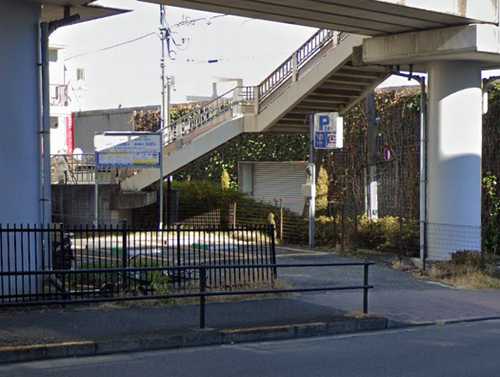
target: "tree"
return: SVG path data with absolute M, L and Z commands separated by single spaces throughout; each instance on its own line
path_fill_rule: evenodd
M 221 186 L 222 190 L 229 190 L 231 186 L 231 179 L 229 174 L 227 170 L 225 168 L 222 170 L 221 179 Z
M 316 194 L 316 210 L 320 213 L 326 213 L 328 206 L 329 181 L 329 176 L 327 171 L 322 165 L 319 170 L 317 181 Z

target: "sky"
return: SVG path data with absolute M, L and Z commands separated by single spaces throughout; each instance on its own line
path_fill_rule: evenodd
M 100 0 L 96 4 L 133 10 L 129 13 L 63 28 L 55 32 L 51 38 L 51 44 L 64 46 L 63 55 L 69 73 L 75 72 L 77 68 L 84 68 L 86 79 L 80 102 L 75 104 L 76 110 L 85 110 L 154 105 L 161 104 L 160 40 L 158 36 L 159 20 L 159 6 L 132 0 Z M 172 103 L 184 102 L 187 96 L 209 96 L 212 92 L 212 82 L 227 78 L 242 78 L 245 85 L 256 85 L 314 33 L 316 29 L 311 28 L 232 16 L 212 18 L 217 14 L 167 6 L 167 19 L 173 30 L 175 39 L 181 46 L 175 48 L 173 59 L 167 61 L 167 74 L 175 77 L 175 89 L 172 93 Z M 407 80 L 394 77 L 387 80 L 382 86 L 410 85 Z M 108 50 L 96 52 L 101 49 L 138 38 L 150 33 L 156 33 L 143 39 Z M 205 18 L 193 25 L 174 26 L 183 20 Z M 219 94 L 233 87 L 234 83 L 220 82 Z M 215 58 L 217 63 L 207 63 Z
M 231 16 L 208 19 L 215 14 L 171 7 L 167 7 L 167 19 L 173 30 L 176 41 L 183 45 L 175 48 L 174 60 L 167 61 L 167 73 L 175 77 L 175 90 L 172 94 L 172 102 L 184 102 L 187 95 L 208 96 L 212 91 L 211 83 L 224 77 L 243 78 L 245 85 L 255 85 L 263 79 L 315 31 L 315 29 Z M 59 29 L 51 38 L 51 43 L 64 46 L 63 55 L 69 72 L 84 67 L 86 76 L 84 98 L 81 105 L 82 110 L 159 104 L 161 88 L 160 75 L 160 55 L 161 47 L 159 37 L 155 35 L 111 50 L 94 52 L 100 49 L 158 31 L 159 23 L 159 6 L 130 0 L 102 0 L 97 4 L 132 9 L 131 13 Z M 186 18 L 204 18 L 209 18 L 190 26 L 172 27 Z M 221 83 L 219 93 L 235 84 Z M 207 63 L 213 59 L 219 59 L 218 63 Z

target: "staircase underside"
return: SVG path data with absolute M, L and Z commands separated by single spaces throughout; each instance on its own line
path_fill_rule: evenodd
M 369 67 L 354 67 L 349 59 L 345 64 L 328 77 L 315 89 L 304 98 L 267 130 L 268 132 L 283 133 L 305 133 L 310 130 L 306 122 L 308 115 L 315 112 L 345 112 L 355 105 L 364 98 L 367 93 L 371 91 L 386 78 L 389 74 L 386 68 L 373 66 Z

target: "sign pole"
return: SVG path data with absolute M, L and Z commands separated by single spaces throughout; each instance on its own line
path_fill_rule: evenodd
M 160 162 L 159 160 L 160 179 L 159 184 L 160 182 L 159 196 L 160 194 L 159 203 L 159 225 L 160 229 L 163 229 L 164 219 L 164 188 L 163 181 L 164 177 L 163 154 L 163 132 L 161 129 L 159 133 L 160 137 L 160 149 L 159 156 Z
M 315 247 L 315 214 L 316 186 L 316 165 L 315 150 L 318 149 L 330 150 L 343 148 L 343 118 L 336 112 L 331 113 L 317 113 L 309 115 L 308 119 L 310 130 L 310 146 L 309 163 L 307 169 L 309 191 L 307 195 L 309 199 L 309 246 L 311 249 Z
M 314 117 L 312 113 L 309 116 L 310 138 L 309 169 L 310 188 L 309 209 L 309 248 L 315 248 L 315 208 L 316 186 L 316 178 L 315 155 L 314 140 L 315 136 L 314 125 Z
M 98 172 L 97 165 L 96 163 L 94 176 L 95 186 L 95 194 L 94 192 L 95 198 L 94 202 L 95 208 L 95 215 L 94 222 L 96 229 L 99 225 L 99 191 L 98 176 Z

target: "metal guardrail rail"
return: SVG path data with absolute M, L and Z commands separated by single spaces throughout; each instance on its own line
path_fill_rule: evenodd
M 344 39 L 347 37 L 347 34 L 335 31 L 323 29 L 320 29 L 291 55 L 265 79 L 258 85 L 259 102 L 261 102 L 271 94 L 289 78 L 314 57 L 329 43 L 332 42 L 334 47 Z
M 226 92 L 210 102 L 192 111 L 178 119 L 169 125 L 163 128 L 164 145 L 168 145 L 208 123 L 215 120 L 218 117 L 228 113 L 237 113 L 237 106 L 247 103 L 251 103 L 254 99 L 254 88 L 249 86 L 236 87 Z
M 51 155 L 51 178 L 53 184 L 93 184 L 95 180 L 95 156 L 91 154 L 69 155 L 63 154 L 59 154 L 55 155 Z

